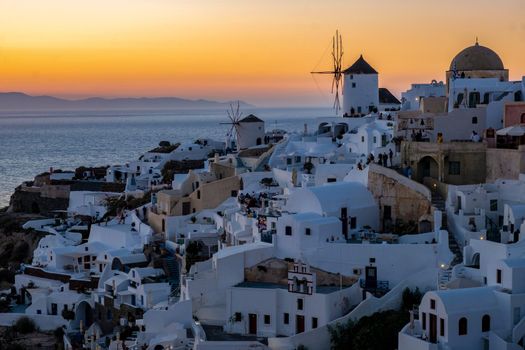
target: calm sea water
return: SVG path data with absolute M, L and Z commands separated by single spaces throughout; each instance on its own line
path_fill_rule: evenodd
M 81 165 L 89 166 L 117 164 L 138 158 L 142 153 L 154 147 L 163 139 L 174 142 L 194 140 L 200 138 L 224 140 L 230 126 L 219 124 L 227 121 L 224 110 L 219 111 L 171 111 L 133 112 L 125 111 L 65 112 L 40 114 L 30 113 L 0 113 L 0 207 L 6 206 L 15 187 L 24 181 L 32 179 L 36 174 L 46 171 L 50 168 L 72 170 Z M 253 113 L 265 120 L 267 129 L 279 128 L 289 131 L 302 131 L 306 122 L 311 131 L 315 118 L 335 115 L 330 109 L 258 109 L 244 112 L 244 114 Z

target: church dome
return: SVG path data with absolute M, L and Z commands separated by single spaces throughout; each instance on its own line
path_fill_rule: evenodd
M 505 70 L 503 63 L 498 54 L 489 48 L 479 45 L 476 41 L 476 44 L 467 48 L 466 48 L 456 55 L 452 61 L 450 66 L 450 70 L 463 71 L 490 70 Z

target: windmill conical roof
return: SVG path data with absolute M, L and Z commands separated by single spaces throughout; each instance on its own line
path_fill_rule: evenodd
M 239 119 L 239 123 L 257 122 L 265 122 L 256 116 L 252 114 L 251 114 L 246 117 L 240 120 Z
M 360 55 L 360 57 L 349 67 L 342 72 L 345 74 L 378 74 L 378 72 L 364 59 L 362 55 Z

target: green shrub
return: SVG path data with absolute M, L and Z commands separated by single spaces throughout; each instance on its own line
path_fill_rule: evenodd
M 420 303 L 423 295 L 422 294 L 419 289 L 420 288 L 417 288 L 413 291 L 408 288 L 405 288 L 402 295 L 402 305 L 401 309 L 404 311 L 408 311 L 412 310 L 414 306 L 418 306 Z
M 32 321 L 29 317 L 23 316 L 17 320 L 14 326 L 17 331 L 18 332 L 24 334 L 32 333 L 36 330 L 36 326 L 33 320 Z

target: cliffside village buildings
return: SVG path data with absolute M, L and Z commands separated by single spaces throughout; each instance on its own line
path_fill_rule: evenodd
M 235 140 L 223 142 L 202 139 L 190 144 L 162 145 L 131 162 L 102 169 L 86 169 L 72 173 L 51 171 L 20 187 L 11 208 L 53 214 L 47 208 L 61 204 L 68 217 L 29 221 L 25 227 L 45 232 L 29 264 L 16 277 L 16 306 L 11 313 L 0 314 L 0 324 L 9 325 L 23 315 L 31 317 L 42 330 L 63 327 L 65 349 L 268 349 L 330 349 L 329 326 L 399 307 L 403 290 L 418 288 L 425 293 L 419 308 L 411 313 L 411 321 L 399 333 L 399 350 L 448 349 L 523 349 L 525 333 L 525 198 L 525 81 L 509 81 L 509 72 L 495 51 L 476 43 L 454 57 L 442 83 L 413 84 L 399 102 L 387 89 L 378 87 L 378 72 L 361 57 L 344 72 L 343 117 L 319 118 L 314 133 L 266 131 L 264 121 L 251 114 L 243 119 Z

